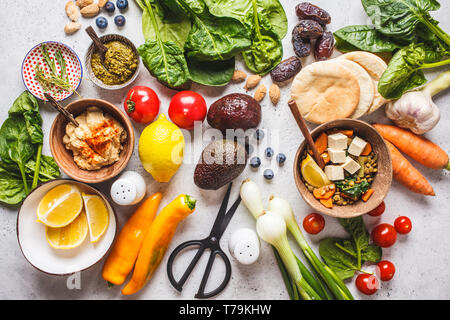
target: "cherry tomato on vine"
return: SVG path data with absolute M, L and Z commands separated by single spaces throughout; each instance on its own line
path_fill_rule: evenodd
M 384 201 L 374 209 L 366 214 L 376 217 L 377 216 L 379 216 L 383 214 L 385 210 L 385 205 Z
M 174 95 L 170 103 L 168 113 L 170 118 L 175 124 L 181 128 L 185 129 L 190 130 L 194 128 L 194 122 L 197 121 L 203 122 L 206 116 L 207 112 L 207 106 L 205 101 L 203 97 L 199 94 L 195 92 L 191 91 L 181 91 Z
M 375 227 L 372 231 L 371 235 L 374 242 L 377 245 L 384 248 L 391 247 L 396 241 L 397 237 L 397 233 L 395 229 L 392 225 L 386 223 L 382 223 Z
M 411 231 L 412 227 L 412 223 L 410 219 L 408 217 L 404 216 L 399 216 L 394 222 L 394 226 L 396 231 L 401 234 L 407 234 Z
M 311 213 L 304 218 L 303 223 L 303 227 L 307 233 L 312 234 L 316 234 L 320 232 L 324 229 L 325 223 L 325 221 L 322 215 L 315 213 Z
M 359 274 L 355 281 L 357 289 L 361 292 L 366 295 L 373 295 L 379 288 L 379 282 L 375 276 L 374 275 L 366 274 Z
M 146 124 L 152 122 L 159 113 L 160 101 L 157 95 L 151 88 L 144 86 L 136 86 L 130 89 L 124 102 L 124 108 L 127 114 L 135 121 L 139 123 Z
M 394 264 L 389 261 L 385 260 L 381 261 L 377 264 L 377 265 L 379 269 L 380 279 L 383 281 L 390 281 L 393 277 L 395 273 L 395 268 Z

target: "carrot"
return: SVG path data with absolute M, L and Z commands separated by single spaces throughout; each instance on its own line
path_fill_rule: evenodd
M 390 143 L 391 142 L 385 141 L 390 151 L 392 160 L 393 174 L 394 178 L 410 190 L 414 192 L 426 195 L 430 195 L 434 196 L 435 194 L 432 187 L 426 179 L 400 152 L 395 146 Z
M 330 158 L 328 152 L 325 151 L 325 152 L 320 155 L 322 158 L 324 162 L 324 164 L 326 164 L 332 160 Z
M 324 132 L 322 132 L 320 136 L 316 139 L 314 143 L 317 149 L 319 154 L 321 154 L 327 150 L 328 142 L 328 135 Z M 310 153 L 312 156 L 312 152 L 310 149 Z
M 366 156 L 370 154 L 372 150 L 372 147 L 370 143 L 367 143 L 361 154 L 361 156 Z
M 334 194 L 336 189 L 334 184 L 331 184 L 331 185 L 320 187 L 322 188 L 316 188 L 313 190 L 313 194 L 316 199 L 323 199 L 325 200 L 331 198 Z M 328 190 L 325 188 L 328 187 Z
M 345 135 L 350 138 L 352 138 L 354 134 L 353 130 L 349 129 L 345 130 L 344 129 L 336 131 Z
M 320 199 L 320 203 L 326 207 L 328 208 L 332 208 L 333 206 L 332 199 L 330 198 L 328 199 Z
M 367 202 L 374 192 L 374 190 L 373 189 L 369 189 L 362 195 L 361 199 L 365 202 Z
M 406 154 L 416 161 L 427 167 L 435 169 L 443 169 L 450 170 L 450 166 L 449 157 L 446 152 L 437 145 L 423 137 L 422 137 L 404 129 L 389 125 L 377 124 L 373 125 L 380 134 L 387 140 L 396 146 L 398 149 Z

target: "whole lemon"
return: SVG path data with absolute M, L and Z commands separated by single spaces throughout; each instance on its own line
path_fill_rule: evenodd
M 158 119 L 145 128 L 142 133 L 139 140 L 139 157 L 146 171 L 150 173 L 157 182 L 169 182 L 182 163 L 185 144 L 184 138 L 180 129 L 174 124 L 168 120 L 164 114 L 161 114 Z

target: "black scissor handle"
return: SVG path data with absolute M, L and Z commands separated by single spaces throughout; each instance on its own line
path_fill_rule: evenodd
M 231 264 L 228 258 L 225 253 L 221 250 L 212 250 L 203 277 L 198 291 L 194 298 L 203 299 L 210 298 L 220 293 L 227 285 L 231 277 Z M 226 270 L 225 277 L 219 287 L 207 293 L 204 292 L 211 270 L 215 259 L 217 255 L 221 256 L 221 257 L 225 264 Z
M 176 247 L 169 257 L 167 265 L 167 271 L 169 280 L 176 289 L 181 292 L 184 284 L 201 257 L 205 249 L 204 241 L 200 240 L 194 240 L 188 241 L 183 243 Z M 182 251 L 187 248 L 192 246 L 198 246 L 199 248 L 196 254 L 192 260 L 188 267 L 182 276 L 179 281 L 176 281 L 173 275 L 173 263 L 177 255 Z

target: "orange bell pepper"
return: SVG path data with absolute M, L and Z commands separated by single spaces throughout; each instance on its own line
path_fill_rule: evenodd
M 182 194 L 175 199 L 164 208 L 155 219 L 146 235 L 143 243 L 140 249 L 133 273 L 132 278 L 122 290 L 122 294 L 129 295 L 139 292 L 150 279 L 160 263 L 174 235 L 179 222 L 184 219 L 195 210 L 195 206 L 196 200 L 189 196 Z
M 163 194 L 159 192 L 152 195 L 145 200 L 123 227 L 103 267 L 102 276 L 105 280 L 112 284 L 119 285 L 123 283 L 128 275 L 132 270 L 138 256 L 139 250 L 144 240 L 144 237 L 155 217 Z

